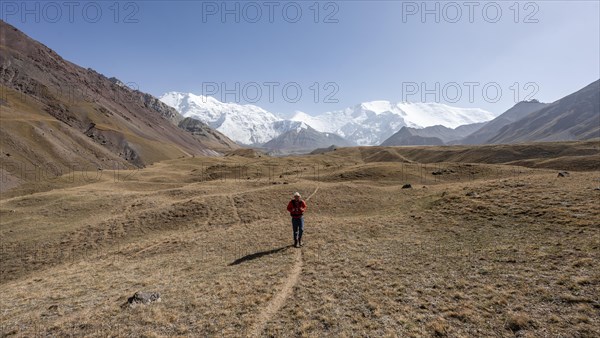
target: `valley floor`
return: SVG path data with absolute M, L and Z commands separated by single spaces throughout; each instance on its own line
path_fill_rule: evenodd
M 274 336 L 341 337 L 345 336 L 554 337 L 600 337 L 600 189 L 600 172 L 572 172 L 566 177 L 557 177 L 556 170 L 477 164 L 442 164 L 422 166 L 398 163 L 360 164 L 324 163 L 318 171 L 300 159 L 266 159 L 258 171 L 259 160 L 242 159 L 245 169 L 236 171 L 233 159 L 206 159 L 195 158 L 163 162 L 118 179 L 109 170 L 92 182 L 58 182 L 24 185 L 20 193 L 4 194 L 0 202 L 2 248 L 0 290 L 2 336 L 147 336 Z M 293 249 L 291 227 L 285 207 L 294 190 L 309 198 L 305 222 L 305 247 Z M 160 292 L 162 301 L 146 305 L 123 306 L 136 291 Z M 282 171 L 268 169 L 276 160 Z M 405 183 L 412 183 L 412 189 L 401 189 Z

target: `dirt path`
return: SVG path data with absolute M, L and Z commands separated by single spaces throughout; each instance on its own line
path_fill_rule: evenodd
M 296 250 L 294 257 L 295 257 L 295 262 L 290 273 L 287 277 L 280 291 L 274 295 L 274 296 L 261 310 L 254 325 L 250 329 L 248 337 L 259 337 L 269 320 L 279 311 L 284 304 L 287 298 L 292 294 L 293 288 L 298 281 L 302 268 L 302 255 L 301 250 Z
M 254 337 L 259 337 L 269 320 L 279 311 L 284 304 L 287 298 L 292 294 L 293 288 L 298 281 L 302 270 L 303 261 L 302 260 L 302 250 L 296 250 L 294 257 L 294 264 L 281 289 L 261 310 L 254 325 L 250 329 L 249 336 Z M 306 200 L 307 201 L 315 195 L 319 189 L 318 185 L 315 190 Z
M 319 190 L 319 186 L 317 186 L 315 190 L 306 200 L 307 201 L 311 199 L 318 191 Z
M 167 239 L 162 241 L 146 247 L 132 254 L 132 257 L 134 257 L 142 253 L 159 246 L 162 245 L 170 243 L 170 241 L 174 238 L 167 238 Z

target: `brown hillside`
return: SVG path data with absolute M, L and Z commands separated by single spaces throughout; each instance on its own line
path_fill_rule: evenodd
M 198 138 L 176 126 L 182 118 L 177 112 L 150 95 L 129 88 L 115 78 L 108 78 L 90 69 L 85 69 L 65 60 L 47 47 L 31 39 L 10 25 L 0 21 L 0 108 L 1 150 L 3 167 L 19 179 L 31 179 L 19 173 L 20 168 L 58 168 L 64 171 L 71 167 L 100 168 L 104 169 L 133 166 L 142 167 L 157 161 L 193 155 L 214 155 L 219 154 L 210 148 L 212 138 Z

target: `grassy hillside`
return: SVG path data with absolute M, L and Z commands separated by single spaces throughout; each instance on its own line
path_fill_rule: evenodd
M 427 164 L 415 162 L 415 150 L 392 147 L 389 154 L 398 161 L 370 161 L 374 154 L 359 147 L 317 155 L 283 158 L 257 157 L 235 154 L 222 158 L 198 157 L 164 161 L 140 170 L 91 172 L 48 182 L 28 182 L 3 194 L 0 200 L 0 235 L 2 239 L 0 293 L 2 334 L 10 336 L 246 336 L 527 336 L 567 336 L 594 337 L 600 335 L 600 276 L 596 263 L 600 257 L 600 206 L 600 171 L 573 171 L 566 177 L 557 177 L 557 170 L 496 164 L 448 162 Z M 308 202 L 304 248 L 292 248 L 291 227 L 285 207 L 293 191 L 299 191 Z M 136 291 L 160 292 L 161 302 L 145 305 L 123 306 Z M 563 144 L 564 154 L 580 152 L 581 143 Z M 412 189 L 401 189 L 408 182 Z

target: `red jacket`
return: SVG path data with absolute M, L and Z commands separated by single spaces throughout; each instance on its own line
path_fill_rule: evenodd
M 301 218 L 303 214 L 307 207 L 307 206 L 304 200 L 301 200 L 297 201 L 293 199 L 288 203 L 287 209 L 290 213 L 293 218 Z

